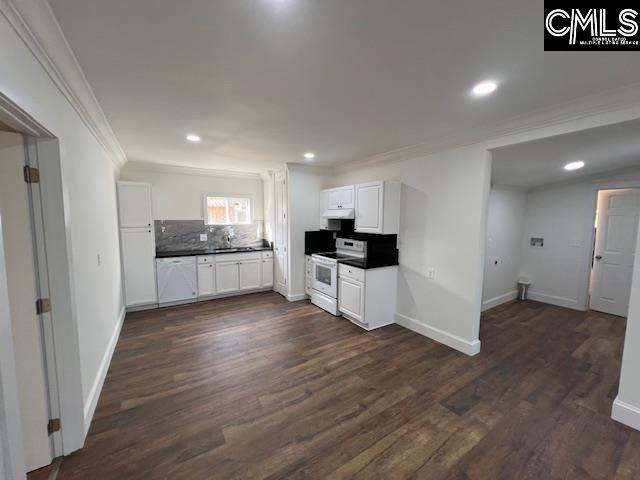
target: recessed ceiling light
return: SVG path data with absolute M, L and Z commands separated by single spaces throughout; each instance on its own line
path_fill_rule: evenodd
M 196 143 L 201 141 L 201 137 L 195 134 L 189 134 L 185 137 L 188 141 Z
M 573 162 L 566 164 L 563 168 L 566 170 L 571 171 L 580 169 L 584 167 L 585 165 L 583 161 L 575 161 L 577 162 Z
M 304 154 L 304 158 L 308 160 L 313 160 L 315 158 L 315 154 L 312 152 L 308 152 Z
M 485 81 L 480 83 L 479 83 L 472 88 L 472 93 L 477 96 L 483 96 L 489 94 L 493 92 L 497 89 L 497 84 L 492 81 Z

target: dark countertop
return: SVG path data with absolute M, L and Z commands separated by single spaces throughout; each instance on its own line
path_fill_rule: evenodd
M 156 258 L 169 258 L 176 257 L 195 256 L 214 255 L 225 254 L 248 253 L 267 251 L 272 251 L 272 247 L 261 246 L 263 247 L 251 247 L 251 249 L 230 250 L 228 249 L 206 250 L 177 251 L 165 252 L 156 252 Z
M 369 269 L 386 267 L 399 265 L 398 256 L 386 256 L 384 257 L 372 257 L 352 259 L 340 260 L 339 259 L 338 263 L 362 269 Z

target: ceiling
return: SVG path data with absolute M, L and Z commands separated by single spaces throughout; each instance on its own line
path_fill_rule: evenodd
M 493 184 L 529 189 L 547 184 L 576 179 L 605 172 L 633 166 L 640 166 L 640 121 L 630 121 L 519 144 L 499 149 L 493 151 L 493 165 L 492 180 Z M 564 165 L 577 161 L 583 161 L 586 167 L 575 171 L 567 171 L 563 169 Z
M 334 165 L 441 138 L 463 134 L 473 128 L 502 124 L 515 116 L 602 91 L 640 82 L 640 64 L 635 53 L 543 52 L 542 3 L 527 0 L 167 0 L 49 0 L 61 26 L 129 159 L 167 164 L 259 172 L 287 162 L 303 161 L 303 152 L 315 151 L 317 165 Z M 493 78 L 501 84 L 497 92 L 488 98 L 474 99 L 468 92 L 476 82 Z M 193 132 L 204 138 L 200 144 L 187 144 L 185 134 Z

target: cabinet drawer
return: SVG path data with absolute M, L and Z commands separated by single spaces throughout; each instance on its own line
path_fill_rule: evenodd
M 346 265 L 340 264 L 339 267 L 339 277 L 349 278 L 361 282 L 365 282 L 365 270 L 358 268 Z
M 211 255 L 209 256 L 198 256 L 197 259 L 197 263 L 200 264 L 205 264 L 214 263 L 215 261 L 215 257 Z
M 262 253 L 262 257 L 263 259 L 268 258 L 272 258 L 273 256 L 273 251 L 263 251 Z

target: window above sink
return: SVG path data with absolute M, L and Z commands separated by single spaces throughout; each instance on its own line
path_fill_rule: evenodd
M 203 196 L 204 212 L 204 220 L 206 225 L 244 225 L 251 224 L 251 196 L 234 195 L 206 194 Z

